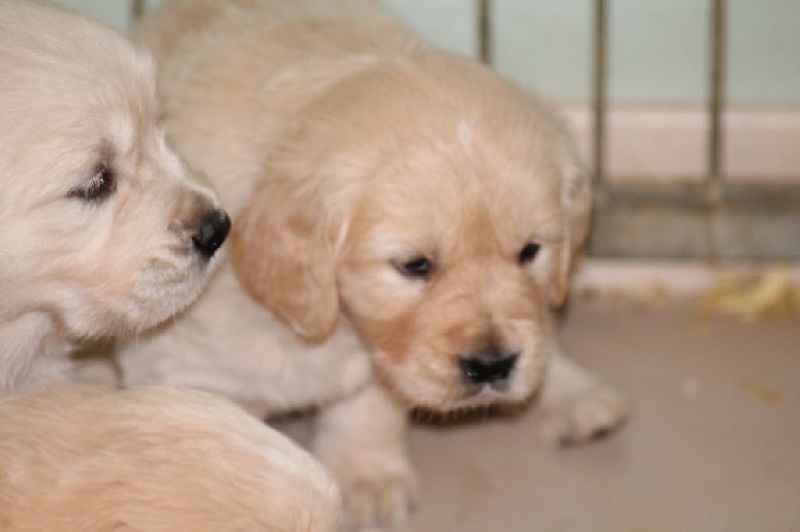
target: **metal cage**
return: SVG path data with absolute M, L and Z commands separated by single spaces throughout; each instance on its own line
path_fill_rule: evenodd
M 726 0 L 711 0 L 711 22 L 708 32 L 711 56 L 708 77 L 708 102 L 706 111 L 708 122 L 706 176 L 702 183 L 673 185 L 616 184 L 609 182 L 606 175 L 608 38 L 609 33 L 608 12 L 610 0 L 593 0 L 593 119 L 591 167 L 595 194 L 594 225 L 588 246 L 590 255 L 606 257 L 669 258 L 707 259 L 712 261 L 734 259 L 786 260 L 800 258 L 800 185 L 734 184 L 727 181 L 721 163 L 725 140 L 722 124 L 726 106 L 724 79 L 726 59 Z M 492 0 L 478 0 L 480 58 L 488 64 L 492 64 Z

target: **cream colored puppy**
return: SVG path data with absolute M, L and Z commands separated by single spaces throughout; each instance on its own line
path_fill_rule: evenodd
M 0 392 L 35 387 L 56 376 L 75 343 L 96 336 L 143 330 L 169 318 L 195 298 L 205 284 L 215 252 L 226 236 L 231 223 L 210 189 L 193 181 L 176 155 L 166 146 L 155 99 L 155 73 L 152 58 L 134 48 L 113 30 L 68 12 L 26 1 L 3 0 L 0 9 L 0 258 Z
M 110 531 L 186 532 L 255 531 L 336 531 L 339 509 L 336 486 L 319 464 L 289 439 L 259 422 L 225 399 L 208 393 L 159 387 L 114 391 L 97 388 L 64 387 L 0 398 L 0 529 L 7 532 L 40 530 L 49 532 Z
M 191 165 L 207 174 L 235 218 L 230 258 L 199 303 L 169 326 L 126 347 L 119 356 L 124 384 L 156 383 L 205 389 L 229 396 L 259 414 L 320 404 L 313 449 L 339 480 L 349 518 L 362 527 L 401 522 L 415 493 L 416 477 L 406 449 L 408 407 L 449 411 L 502 403 L 525 403 L 536 395 L 545 413 L 542 431 L 554 441 L 581 441 L 618 426 L 627 414 L 622 396 L 559 355 L 549 310 L 564 299 L 571 256 L 587 234 L 591 186 L 579 166 L 571 139 L 554 114 L 524 91 L 477 63 L 431 49 L 369 1 L 173 0 L 145 21 L 138 36 L 154 50 L 160 66 L 159 87 L 170 137 Z
M 2 0 L 0 12 L 0 530 L 64 532 L 126 530 L 170 532 L 240 530 L 335 530 L 340 506 L 335 484 L 307 453 L 222 398 L 188 390 L 148 389 L 124 391 L 44 386 L 55 377 L 72 346 L 84 339 L 144 329 L 168 318 L 193 300 L 204 285 L 216 250 L 225 238 L 230 223 L 210 190 L 191 181 L 185 168 L 166 144 L 158 122 L 153 61 L 113 31 L 73 13 L 28 1 Z

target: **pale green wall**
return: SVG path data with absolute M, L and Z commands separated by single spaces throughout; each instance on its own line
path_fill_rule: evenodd
M 383 4 L 399 17 L 403 19 L 419 33 L 434 41 L 439 46 L 451 51 L 474 57 L 477 55 L 477 44 L 478 24 L 476 4 L 470 0 L 383 0 Z
M 729 45 L 730 60 L 728 77 L 732 97 L 753 102 L 762 101 L 800 105 L 800 0 L 729 0 L 731 15 L 730 21 L 731 27 Z
M 708 87 L 710 2 L 703 0 L 614 0 L 610 5 L 609 21 L 610 37 L 610 50 L 609 93 L 611 98 L 628 101 L 651 100 L 674 102 L 697 100 L 702 98 Z
M 617 101 L 697 104 L 705 101 L 708 82 L 709 29 L 710 23 L 709 0 L 610 0 L 610 50 L 609 93 Z M 582 99 L 589 96 L 591 84 L 591 50 L 592 0 L 495 0 L 495 66 L 502 73 L 556 98 Z M 726 75 L 729 99 L 737 104 L 800 105 L 800 0 L 728 0 L 729 12 L 728 42 L 729 59 Z M 384 0 L 388 7 L 436 45 L 475 57 L 477 48 L 477 9 L 475 0 Z M 127 0 L 58 0 L 61 4 L 72 5 L 125 31 L 128 27 L 130 8 Z M 148 0 L 153 5 L 162 0 Z
M 496 0 L 493 30 L 495 45 L 493 53 L 498 71 L 546 94 L 568 98 L 585 98 L 589 93 L 591 85 L 591 6 L 587 0 L 534 0 Z
M 76 9 L 84 12 L 125 32 L 130 24 L 131 9 L 130 4 L 127 0 L 50 0 L 52 2 Z

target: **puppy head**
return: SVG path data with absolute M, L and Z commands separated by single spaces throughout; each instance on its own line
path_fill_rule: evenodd
M 70 339 L 147 328 L 169 317 L 196 297 L 206 280 L 212 255 L 226 235 L 229 222 L 210 189 L 193 181 L 182 163 L 164 142 L 155 101 L 155 75 L 152 61 L 111 30 L 72 13 L 27 2 L 8 1 L 0 7 L 0 177 L 0 298 L 3 302 L 2 317 L 8 319 L 31 312 L 49 314 Z
M 580 170 L 572 143 L 558 119 L 523 92 L 479 66 L 453 58 L 433 57 L 371 69 L 338 87 L 307 110 L 309 114 L 275 158 L 278 185 L 263 190 L 233 233 L 234 262 L 246 287 L 307 339 L 320 340 L 331 330 L 341 308 L 373 353 L 374 366 L 390 387 L 412 404 L 442 411 L 499 401 L 524 401 L 538 388 L 552 343 L 548 307 L 563 301 L 571 254 L 586 235 L 589 210 L 589 182 Z

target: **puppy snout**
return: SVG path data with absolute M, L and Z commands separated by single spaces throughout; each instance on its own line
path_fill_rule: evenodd
M 492 348 L 483 349 L 466 356 L 459 357 L 459 365 L 463 375 L 468 382 L 472 384 L 498 384 L 508 380 L 515 366 L 518 356 L 517 354 L 503 354 L 497 348 L 491 347 Z
M 215 209 L 206 214 L 201 221 L 197 230 L 192 236 L 192 241 L 196 250 L 204 256 L 210 258 L 222 244 L 226 238 L 231 227 L 231 223 L 230 219 L 225 211 L 219 209 Z

